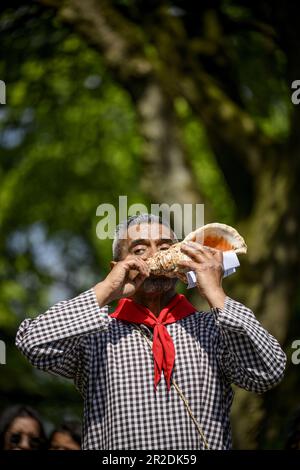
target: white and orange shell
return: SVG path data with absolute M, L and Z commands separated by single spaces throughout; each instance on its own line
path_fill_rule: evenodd
M 205 246 L 213 248 L 222 251 L 233 251 L 238 254 L 245 254 L 247 251 L 247 246 L 243 238 L 235 229 L 227 225 L 219 223 L 210 223 L 192 232 L 181 242 L 175 243 L 167 250 L 160 251 L 146 261 L 150 269 L 151 274 L 159 276 L 174 277 L 180 278 L 183 282 L 187 282 L 185 273 L 189 270 L 178 267 L 177 262 L 183 260 L 189 260 L 188 256 L 181 252 L 181 244 L 187 241 L 195 241 Z

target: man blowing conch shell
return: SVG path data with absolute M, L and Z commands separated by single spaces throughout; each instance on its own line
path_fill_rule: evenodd
M 83 449 L 136 450 L 231 449 L 231 434 L 229 416 L 233 395 L 231 384 L 259 394 L 270 389 L 282 380 L 285 367 L 286 357 L 276 339 L 261 326 L 250 309 L 226 295 L 222 287 L 223 268 L 222 263 L 222 252 L 207 248 L 198 242 L 186 240 L 181 246 L 181 251 L 185 256 L 178 260 L 178 268 L 183 272 L 194 271 L 197 292 L 210 305 L 209 312 L 199 311 L 182 295 L 176 294 L 177 277 L 150 275 L 149 259 L 161 250 L 166 250 L 178 240 L 169 227 L 156 216 L 144 214 L 130 218 L 118 227 L 113 245 L 112 269 L 105 279 L 73 299 L 59 302 L 37 318 L 24 320 L 18 330 L 16 344 L 35 367 L 72 379 L 84 400 L 84 422 Z M 109 314 L 108 305 L 115 300 L 119 301 L 115 313 Z

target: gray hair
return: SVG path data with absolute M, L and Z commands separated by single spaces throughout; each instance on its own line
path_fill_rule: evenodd
M 165 226 L 170 229 L 174 236 L 174 238 L 177 242 L 177 238 L 170 226 L 169 223 L 159 216 L 153 214 L 143 213 L 138 215 L 130 216 L 127 220 L 123 221 L 116 227 L 114 239 L 112 244 L 112 248 L 113 260 L 116 261 L 120 260 L 121 256 L 121 242 L 123 238 L 124 240 L 123 234 L 127 231 L 130 226 L 138 225 L 147 223 L 149 224 L 153 223 L 157 223 Z

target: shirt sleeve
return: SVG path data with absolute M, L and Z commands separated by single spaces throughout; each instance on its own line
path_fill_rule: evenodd
M 97 302 L 97 298 L 93 289 L 89 289 L 73 299 L 59 302 L 44 313 L 33 319 L 25 319 L 19 327 L 16 338 L 16 345 L 27 358 L 32 365 L 40 369 L 73 379 L 77 388 L 84 395 L 88 374 L 90 346 L 90 334 L 107 330 L 109 321 L 107 306 L 100 308 Z
M 215 308 L 211 309 L 218 329 L 218 359 L 221 370 L 229 382 L 235 384 L 244 389 L 258 393 L 265 392 L 280 382 L 283 378 L 286 362 L 286 356 L 276 339 L 261 326 L 251 310 L 240 303 L 226 296 L 224 309 Z

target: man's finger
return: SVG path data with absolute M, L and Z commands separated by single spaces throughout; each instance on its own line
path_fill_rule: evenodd
M 134 269 L 146 276 L 150 275 L 149 274 L 149 270 L 148 266 L 139 259 L 135 258 L 127 261 L 127 265 L 130 269 Z
M 187 268 L 194 271 L 198 269 L 199 269 L 199 263 L 195 263 L 195 262 L 191 260 L 192 261 L 187 261 L 181 260 L 183 261 L 178 261 L 177 266 L 183 268 Z
M 206 260 L 207 259 L 207 255 L 203 252 L 199 250 L 197 250 L 193 247 L 187 244 L 185 244 L 181 246 L 181 251 L 191 258 L 192 259 L 198 262 L 202 262 Z
M 183 244 L 182 247 L 187 246 L 188 246 L 204 257 L 208 260 L 214 258 L 218 260 L 219 262 L 223 262 L 223 252 L 214 248 L 199 244 L 200 243 L 191 242 L 190 242 Z

